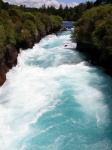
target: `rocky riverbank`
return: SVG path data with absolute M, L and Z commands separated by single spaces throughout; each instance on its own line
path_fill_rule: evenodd
M 18 44 L 14 46 L 14 45 L 9 44 L 6 46 L 6 50 L 4 55 L 0 57 L 0 86 L 3 85 L 3 84 L 6 80 L 6 74 L 9 70 L 10 69 L 17 64 L 17 60 L 18 54 L 20 50 L 20 48 L 24 49 L 25 50 L 29 48 L 31 48 L 35 45 L 34 44 L 40 41 L 42 37 L 43 37 L 49 34 L 57 31 L 57 29 L 51 29 L 44 31 L 40 33 L 35 33 L 35 36 L 31 36 L 29 37 L 21 43 Z
M 102 49 L 97 49 L 99 48 L 94 47 L 89 43 L 81 42 L 77 42 L 77 46 L 76 48 L 78 51 L 86 53 L 89 57 L 92 64 L 96 66 L 100 66 L 104 68 L 106 73 L 112 76 L 112 53 L 109 53 L 109 52 Z

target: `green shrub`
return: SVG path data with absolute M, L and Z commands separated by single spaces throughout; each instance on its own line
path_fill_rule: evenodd
M 36 25 L 30 20 L 25 20 L 23 24 L 23 27 L 28 30 L 29 30 L 31 34 L 34 34 L 36 30 Z
M 35 22 L 35 17 L 32 13 L 28 12 L 25 12 L 23 15 L 23 20 L 30 20 L 34 22 Z
M 74 37 L 75 37 L 77 42 L 80 41 L 80 42 L 84 42 L 84 40 L 90 43 L 94 46 L 101 49 L 106 49 L 111 50 L 112 46 L 112 5 L 103 5 L 105 6 L 101 6 L 95 7 L 91 9 L 86 11 L 82 16 L 75 24 Z
M 0 55 L 4 53 L 5 47 L 6 34 L 5 29 L 3 25 L 0 25 Z

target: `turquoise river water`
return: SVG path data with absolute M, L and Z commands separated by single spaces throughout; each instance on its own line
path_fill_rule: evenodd
M 7 80 L 4 85 L 0 89 L 0 150 L 112 150 L 112 79 L 104 73 L 103 69 L 94 67 L 87 62 L 87 58 L 82 54 L 75 50 L 76 45 L 70 37 L 71 30 L 60 32 L 56 35 L 55 34 L 49 35 L 42 39 L 39 43 L 35 45 L 33 49 L 29 49 L 20 53 L 18 57 L 18 62 L 17 66 L 12 68 L 7 74 Z

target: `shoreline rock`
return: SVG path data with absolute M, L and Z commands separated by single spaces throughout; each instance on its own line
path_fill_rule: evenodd
M 63 26 L 60 28 L 60 31 L 67 31 L 67 28 Z

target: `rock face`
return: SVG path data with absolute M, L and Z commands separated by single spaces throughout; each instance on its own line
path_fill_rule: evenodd
M 1 85 L 5 82 L 6 78 L 6 74 L 9 70 L 10 69 L 17 64 L 17 61 L 18 51 L 15 47 L 11 45 L 7 45 L 6 50 L 4 56 L 3 55 L 0 59 L 0 85 Z
M 8 70 L 8 68 L 6 67 L 4 58 L 0 58 L 0 85 L 1 85 L 5 82 L 6 78 L 6 73 Z
M 0 86 L 3 85 L 4 81 L 5 83 L 6 78 L 6 74 L 9 70 L 10 69 L 17 64 L 17 58 L 19 51 L 20 48 L 24 49 L 31 48 L 33 47 L 35 43 L 39 42 L 41 38 L 48 34 L 52 32 L 50 29 L 48 33 L 48 31 L 42 31 L 39 35 L 38 31 L 36 34 L 35 32 L 35 35 L 29 37 L 24 41 L 23 42 L 18 44 L 15 46 L 14 46 L 10 44 L 6 46 L 6 50 L 4 56 L 0 57 Z
M 5 54 L 5 62 L 6 66 L 10 69 L 15 65 L 17 64 L 17 62 L 18 50 L 12 45 L 7 45 L 6 51 Z
M 84 52 L 88 55 L 89 55 L 90 60 L 91 58 L 91 63 L 94 65 L 100 66 L 105 68 L 105 72 L 112 76 L 112 53 L 109 53 L 108 51 L 100 49 L 97 48 L 92 46 L 91 44 L 83 42 L 77 42 L 77 47 L 75 48 L 79 51 Z

